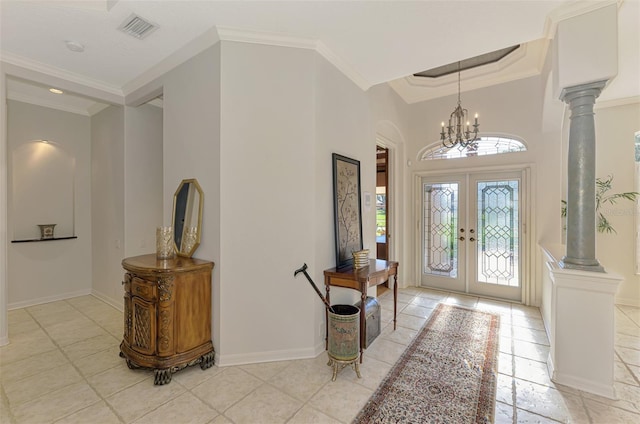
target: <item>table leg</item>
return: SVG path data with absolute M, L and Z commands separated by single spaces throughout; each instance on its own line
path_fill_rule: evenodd
M 393 319 L 394 325 L 394 331 L 396 330 L 397 320 L 396 318 L 397 314 L 397 274 L 395 274 L 394 277 L 394 285 L 393 289 L 394 295 L 394 315 Z
M 366 334 L 365 333 L 366 308 L 366 304 L 365 306 L 367 292 L 366 287 L 368 287 L 368 283 L 361 291 L 360 324 L 360 354 L 360 364 L 363 360 L 363 346 L 364 348 Z

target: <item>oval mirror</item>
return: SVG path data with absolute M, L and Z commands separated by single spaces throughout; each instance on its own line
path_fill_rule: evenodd
M 203 200 L 203 192 L 196 179 L 184 179 L 174 194 L 173 213 L 172 221 L 174 230 L 174 239 L 176 252 L 178 256 L 187 257 L 191 257 L 200 243 Z

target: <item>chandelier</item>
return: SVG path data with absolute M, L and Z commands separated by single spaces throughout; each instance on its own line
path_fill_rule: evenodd
M 448 148 L 452 148 L 458 145 L 463 149 L 478 140 L 478 131 L 479 125 L 477 112 L 475 115 L 475 120 L 473 126 L 473 130 L 470 130 L 470 123 L 468 119 L 468 110 L 461 107 L 460 92 L 460 62 L 458 62 L 458 99 L 457 106 L 451 114 L 445 131 L 445 122 L 442 122 L 441 140 L 444 147 Z

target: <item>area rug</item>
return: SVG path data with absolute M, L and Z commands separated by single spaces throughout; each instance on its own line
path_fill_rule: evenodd
M 380 386 L 354 420 L 355 424 L 387 423 L 493 423 L 496 388 L 499 329 L 499 316 L 484 312 L 451 305 L 439 304 L 418 334 L 387 375 Z

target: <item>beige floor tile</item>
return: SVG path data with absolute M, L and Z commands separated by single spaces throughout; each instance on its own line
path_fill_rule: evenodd
M 537 319 L 512 315 L 512 324 L 514 327 L 519 327 L 528 328 L 541 331 L 545 331 L 544 323 L 543 323 L 542 319 Z
M 14 362 L 7 364 L 0 364 L 0 373 L 2 384 L 6 384 L 21 380 L 46 371 L 58 366 L 63 365 L 69 362 L 65 356 L 58 349 L 36 355 Z
M 549 343 L 546 331 L 538 330 L 530 328 L 518 327 L 514 326 L 512 334 L 514 339 L 544 345 L 549 346 Z
M 45 352 L 50 352 L 56 349 L 56 347 L 46 333 L 41 329 L 27 332 L 16 335 L 10 340 L 10 344 L 0 347 L 0 363 L 4 365 L 38 355 Z
M 86 408 L 80 410 L 67 416 L 56 422 L 56 424 L 85 424 L 89 423 L 96 424 L 121 424 L 121 421 L 105 401 L 101 401 Z
M 7 397 L 11 405 L 23 403 L 54 391 L 83 381 L 82 377 L 70 363 L 53 367 L 45 371 L 17 381 L 2 383 Z
M 471 296 L 460 294 L 452 294 L 454 293 L 448 295 L 446 299 L 442 300 L 442 303 L 453 305 L 469 307 L 475 307 L 479 299 L 479 298 Z
M 530 412 L 522 409 L 517 409 L 516 413 L 517 417 L 517 424 L 556 424 L 560 421 L 555 420 L 536 414 Z
M 373 391 L 354 383 L 344 380 L 338 380 L 327 384 L 309 401 L 309 405 L 340 421 L 347 423 L 353 420 L 373 393 Z
M 262 380 L 266 381 L 274 376 L 290 365 L 291 361 L 280 361 L 276 362 L 271 362 L 243 365 L 239 367 Z
M 187 392 L 164 404 L 135 421 L 136 424 L 204 424 L 209 422 L 220 414 L 212 408 L 190 393 Z
M 75 360 L 74 363 L 85 378 L 106 370 L 121 365 L 125 360 L 119 356 L 119 346 L 114 346 L 91 355 Z
M 513 376 L 513 355 L 503 352 L 498 353 L 498 372 L 509 376 Z
M 514 340 L 513 347 L 514 355 L 541 362 L 545 362 L 548 358 L 549 351 L 549 347 L 544 345 L 522 341 Z
M 638 350 L 640 350 L 640 337 L 636 337 L 629 335 L 618 333 L 616 333 L 615 338 L 615 346 L 623 347 Z
M 605 404 L 589 399 L 585 399 L 585 405 L 590 417 L 591 417 L 593 423 L 608 423 L 636 423 L 640 422 L 640 415 L 626 410 L 617 408 L 617 407 Z
M 424 307 L 414 304 L 409 304 L 403 309 L 402 313 L 405 314 L 415 316 L 421 318 L 428 318 L 431 314 L 433 312 L 433 308 Z
M 86 319 L 86 316 L 80 312 L 70 307 L 68 310 L 62 310 L 54 312 L 48 313 L 43 313 L 38 315 L 34 315 L 34 317 L 40 325 L 44 328 L 50 328 L 50 327 L 66 323 L 73 323 L 74 321 Z
M 514 405 L 513 392 L 513 384 L 514 380 L 513 377 L 502 374 L 498 374 L 497 384 L 496 391 L 496 401 L 501 402 L 508 405 Z
M 205 370 L 202 370 L 199 365 L 194 365 L 183 369 L 173 374 L 171 379 L 178 382 L 186 388 L 190 389 L 199 385 L 222 371 L 224 368 L 213 366 Z
M 513 424 L 513 417 L 514 413 L 513 410 L 513 406 L 500 402 L 496 402 L 494 413 L 494 424 Z
M 546 363 L 536 361 L 515 356 L 514 359 L 515 366 L 514 373 L 514 377 L 524 380 L 547 386 L 553 387 L 553 384 L 549 377 Z
M 92 338 L 100 336 L 108 336 L 109 333 L 89 319 L 85 317 L 85 319 L 57 324 L 47 328 L 46 330 L 50 337 L 60 346 L 65 346 L 86 340 Z
M 536 319 L 541 320 L 542 318 L 539 308 L 520 304 L 515 304 L 515 302 L 512 306 L 512 315 L 515 319 L 515 317 L 523 317 Z
M 433 309 L 437 306 L 440 301 L 439 299 L 427 298 L 429 297 L 416 296 L 411 302 L 409 306 L 417 306 L 426 308 Z
M 185 392 L 185 388 L 178 383 L 173 381 L 168 384 L 158 386 L 153 384 L 153 378 L 150 377 L 126 389 L 116 393 L 110 396 L 105 399 L 113 410 L 127 423 L 132 422 L 173 399 Z
M 305 404 L 287 423 L 288 424 L 340 424 L 340 422 Z
M 206 424 L 235 424 L 223 415 L 218 415 L 218 416 L 208 423 Z
M 630 385 L 639 385 L 635 378 L 633 372 L 630 367 L 632 366 L 627 365 L 620 361 L 615 360 L 614 363 L 614 381 Z
M 249 424 L 261 422 L 268 423 L 284 423 L 291 418 L 302 407 L 302 402 L 291 397 L 274 387 L 268 384 L 264 384 L 251 393 L 243 399 L 225 411 L 225 415 L 235 423 L 242 424 Z
M 268 382 L 293 397 L 303 401 L 307 401 L 322 387 L 331 380 L 332 376 L 331 368 L 327 366 L 328 358 L 326 353 L 322 353 L 318 357 L 313 359 L 293 361 L 290 365 L 274 376 Z
M 62 349 L 67 357 L 72 361 L 88 356 L 115 346 L 119 346 L 119 340 L 109 334 L 104 333 L 95 337 L 80 340 L 75 343 L 63 346 Z
M 615 350 L 619 356 L 621 360 L 628 364 L 636 366 L 640 366 L 640 350 L 638 350 L 622 347 L 616 347 Z
M 427 319 L 423 317 L 419 317 L 402 313 L 399 313 L 397 319 L 397 326 L 402 327 L 408 328 L 414 330 L 420 330 L 427 320 Z
M 365 351 L 364 356 L 365 358 L 373 358 L 391 365 L 395 364 L 401 355 L 406 350 L 406 346 L 383 338 L 384 339 L 378 339 Z
M 423 297 L 439 300 L 447 299 L 448 293 L 446 292 L 432 289 L 422 288 L 418 294 L 418 296 Z
M 18 405 L 12 408 L 13 414 L 18 424 L 39 424 L 50 423 L 99 402 L 100 398 L 87 384 L 81 382 L 47 394 L 39 398 Z
M 148 380 L 147 384 L 153 384 L 153 372 L 141 369 L 130 369 L 125 365 L 121 363 L 115 367 L 88 377 L 87 380 L 100 396 L 105 398 L 111 395 L 134 385 L 144 380 Z
M 10 409 L 8 400 L 1 385 L 0 386 L 0 423 L 7 424 L 13 424 L 14 422 Z
M 13 323 L 9 322 L 9 337 L 11 341 L 16 335 L 28 332 L 41 329 L 40 325 L 36 321 L 26 314 L 28 319 L 22 319 L 18 321 Z
M 363 363 L 359 365 L 361 378 L 358 378 L 357 374 L 349 367 L 341 371 L 336 379 L 349 381 L 353 383 L 361 385 L 371 390 L 375 390 L 386 376 L 393 366 L 385 362 L 379 361 L 371 357 L 365 357 Z
M 559 421 L 566 422 L 572 417 L 565 403 L 564 396 L 570 396 L 550 387 L 522 380 L 515 378 L 516 392 L 516 406 L 520 409 Z
M 408 346 L 418 333 L 418 331 L 404 327 L 398 326 L 395 331 L 391 322 L 385 326 L 376 340 L 372 343 L 372 347 L 379 338 L 385 339 L 403 345 Z
M 227 367 L 201 384 L 191 389 L 192 393 L 211 406 L 218 412 L 224 412 L 231 406 L 243 398 L 263 383 L 261 380 L 244 371 L 239 368 L 233 367 Z

